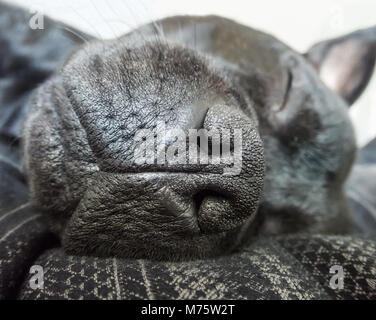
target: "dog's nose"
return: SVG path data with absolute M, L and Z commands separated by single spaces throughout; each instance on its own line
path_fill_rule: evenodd
M 212 256 L 231 249 L 243 236 L 256 214 L 263 186 L 264 166 L 263 146 L 255 124 L 243 111 L 225 106 L 218 106 L 208 109 L 202 127 L 207 130 L 216 129 L 241 130 L 241 152 L 236 156 L 240 156 L 240 169 L 226 162 L 203 164 L 176 164 L 163 166 L 156 164 L 123 167 L 126 171 L 118 172 L 108 172 L 101 170 L 92 175 L 87 182 L 86 192 L 69 221 L 64 231 L 63 244 L 66 250 L 72 254 L 90 253 L 102 255 L 116 254 L 120 256 L 141 258 L 158 256 L 179 259 L 183 257 Z
M 92 183 L 82 204 L 83 208 L 82 212 L 87 219 L 93 219 L 92 223 L 87 220 L 87 225 L 96 224 L 111 212 L 116 212 L 122 220 L 143 221 L 156 221 L 162 219 L 170 225 L 183 224 L 178 230 L 189 230 L 193 234 L 210 234 L 228 231 L 236 228 L 243 224 L 247 219 L 252 219 L 256 213 L 261 192 L 263 187 L 264 163 L 263 146 L 254 122 L 240 110 L 224 106 L 216 106 L 208 110 L 201 127 L 208 132 L 214 129 L 222 134 L 223 139 L 223 132 L 242 133 L 237 135 L 232 134 L 230 138 L 241 140 L 231 142 L 231 148 L 225 152 L 226 146 L 221 146 L 220 162 L 212 163 L 211 158 L 207 164 L 200 163 L 202 153 L 198 153 L 198 164 L 189 164 L 189 147 L 187 147 L 187 162 L 169 164 L 168 162 L 162 165 L 157 163 L 127 166 L 123 172 L 114 173 L 108 172 L 99 172 Z M 98 204 L 102 204 L 106 209 L 103 214 Z M 97 212 L 88 216 L 87 212 Z M 241 148 L 236 150 L 236 145 Z M 162 235 L 165 230 L 160 230 Z M 79 207 L 76 216 L 80 212 Z
M 257 210 L 260 194 L 263 186 L 264 166 L 263 146 L 257 129 L 257 125 L 254 119 L 239 109 L 223 105 L 214 105 L 201 114 L 194 108 L 191 113 L 196 117 L 184 117 L 190 121 L 185 121 L 183 127 L 179 127 L 178 133 L 181 137 L 175 138 L 176 130 L 169 131 L 161 127 L 154 131 L 151 137 L 162 135 L 163 139 L 162 149 L 157 146 L 148 150 L 159 152 L 155 157 L 151 151 L 151 162 L 145 161 L 134 166 L 136 172 L 143 173 L 147 172 L 154 173 L 149 175 L 143 183 L 156 186 L 156 190 L 149 201 L 156 203 L 163 200 L 162 207 L 171 214 L 187 217 L 193 227 L 197 223 L 197 230 L 206 233 L 213 233 L 225 231 L 235 228 L 242 224 L 245 220 L 254 216 Z

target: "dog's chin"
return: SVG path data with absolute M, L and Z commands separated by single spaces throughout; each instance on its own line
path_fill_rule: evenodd
M 115 240 L 111 237 L 107 237 L 104 235 L 93 234 L 90 240 L 86 240 L 82 243 L 82 238 L 77 234 L 67 233 L 64 238 L 63 245 L 65 252 L 70 255 L 82 256 L 111 257 L 130 259 L 144 259 L 160 261 L 171 261 L 173 262 L 212 258 L 223 255 L 229 254 L 241 246 L 247 239 L 240 236 L 245 234 L 242 230 L 245 226 L 226 232 L 209 235 L 199 234 L 193 235 L 189 232 L 186 234 L 178 229 L 176 233 L 171 229 L 171 235 L 161 239 L 160 237 L 153 238 L 153 234 L 145 233 L 149 236 L 132 235 L 134 237 Z

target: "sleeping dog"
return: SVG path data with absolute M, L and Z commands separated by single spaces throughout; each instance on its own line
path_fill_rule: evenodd
M 72 254 L 177 260 L 210 257 L 230 252 L 255 236 L 293 232 L 347 232 L 352 228 L 343 187 L 352 166 L 356 152 L 354 133 L 347 111 L 348 107 L 358 98 L 370 79 L 376 56 L 376 28 L 371 28 L 315 45 L 303 56 L 272 36 L 221 17 L 178 16 L 161 20 L 141 27 L 117 39 L 88 41 L 70 54 L 63 67 L 37 89 L 29 101 L 27 117 L 23 131 L 23 166 L 29 183 L 31 200 L 44 214 L 51 228 L 61 239 L 66 252 Z M 177 129 L 187 135 L 193 130 L 218 131 L 223 142 L 225 129 L 231 132 L 230 154 L 235 155 L 235 131 L 241 132 L 241 168 L 236 175 L 225 175 L 224 164 L 157 161 L 135 163 L 135 153 L 142 142 L 134 138 L 142 130 L 148 130 L 151 136 L 159 136 L 161 122 L 169 133 Z M 165 146 L 172 147 L 178 138 L 168 133 L 164 138 Z M 203 142 L 200 135 L 198 159 L 203 155 Z M 214 149 L 215 145 L 207 136 L 207 149 Z

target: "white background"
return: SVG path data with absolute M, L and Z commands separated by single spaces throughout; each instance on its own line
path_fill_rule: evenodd
M 170 15 L 181 14 L 194 14 L 198 15 L 211 14 L 223 15 L 258 29 L 271 33 L 297 50 L 303 52 L 317 41 L 351 32 L 357 29 L 376 25 L 376 0 L 370 0 L 269 0 L 216 0 L 188 0 L 182 1 L 174 0 L 49 0 L 7 0 L 10 2 L 43 12 L 52 17 L 100 38 L 113 38 L 143 23 Z M 351 109 L 350 113 L 353 120 L 360 146 L 365 144 L 376 135 L 376 73 L 366 92 Z

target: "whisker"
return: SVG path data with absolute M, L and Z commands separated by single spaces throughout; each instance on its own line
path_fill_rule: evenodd
M 195 21 L 191 22 L 193 23 L 194 31 L 194 49 L 197 50 L 197 23 L 196 25 Z
M 109 3 L 108 0 L 105 0 L 106 3 L 110 10 L 112 10 L 119 19 L 110 19 L 113 21 L 124 24 L 128 28 L 127 33 L 134 32 L 138 34 L 142 39 L 142 40 L 145 44 L 148 42 L 145 36 L 141 30 L 139 30 L 139 26 L 133 26 L 130 24 L 125 22 L 124 19 L 122 19 L 117 11 L 115 11 Z M 131 11 L 129 7 L 128 6 L 124 6 L 125 9 L 129 11 Z M 132 14 L 134 13 L 130 12 L 132 16 Z
M 139 28 L 143 23 L 140 18 L 139 15 L 135 14 L 134 10 L 132 10 L 128 3 L 126 1 L 122 1 L 123 4 L 128 10 L 134 18 L 137 25 L 137 28 Z M 151 20 L 151 24 L 153 25 L 156 32 L 155 36 L 157 41 L 160 41 L 159 36 L 160 31 L 161 31 L 156 24 L 155 25 L 154 19 L 149 19 Z M 147 11 L 146 7 L 145 6 L 142 2 L 142 1 L 140 2 L 144 9 Z M 148 12 L 146 12 L 149 17 L 150 15 Z M 150 18 L 152 18 L 151 16 Z
M 86 43 L 87 43 L 90 41 L 78 33 L 66 26 L 60 25 L 57 27 L 63 30 L 65 30 L 69 32 L 82 40 Z
M 79 18 L 88 24 L 97 35 L 98 39 L 104 40 L 103 39 L 103 37 L 101 35 L 91 22 L 86 19 L 76 10 L 71 6 L 69 6 L 69 9 L 75 13 Z
M 106 23 L 107 21 L 103 15 L 95 4 L 92 0 L 90 0 L 90 1 L 92 5 L 95 9 L 99 15 L 102 19 L 102 21 Z M 107 25 L 111 31 L 113 35 L 114 39 L 115 38 L 117 37 L 116 33 L 110 24 L 107 23 Z

